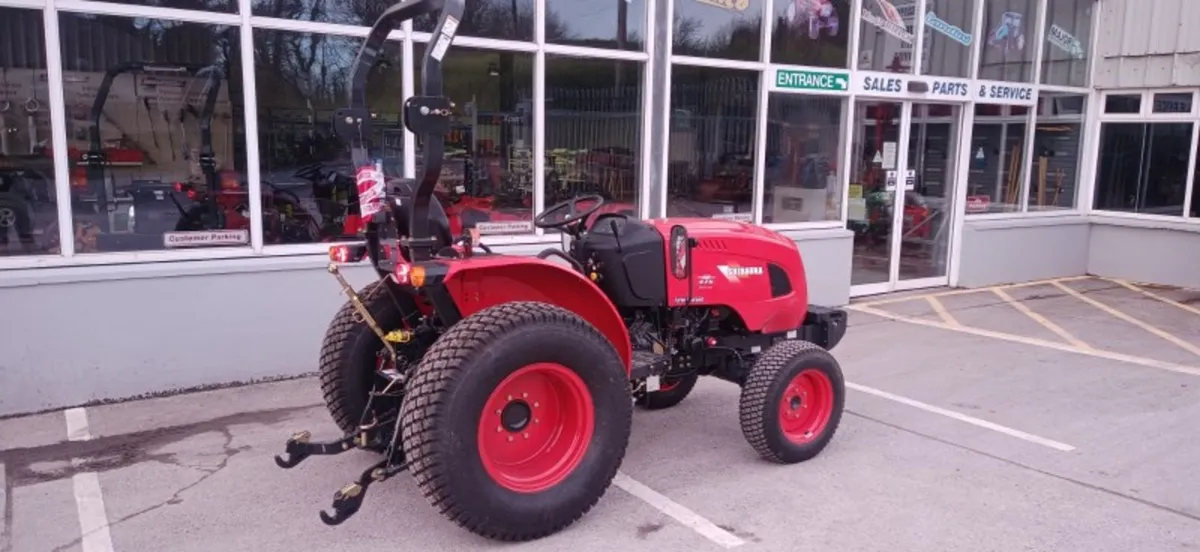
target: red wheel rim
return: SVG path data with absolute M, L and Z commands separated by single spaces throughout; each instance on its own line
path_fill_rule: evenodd
M 520 368 L 502 381 L 493 391 L 486 401 L 479 425 L 478 446 L 483 467 L 491 478 L 504 488 L 517 492 L 534 493 L 549 489 L 564 480 L 580 463 L 589 445 L 595 426 L 592 397 L 585 383 L 574 371 L 555 363 L 536 363 Z
M 814 441 L 822 434 L 832 415 L 834 400 L 833 385 L 828 376 L 822 371 L 810 368 L 802 371 L 789 381 L 783 392 L 779 407 L 779 416 L 781 431 L 791 441 L 798 444 L 805 444 Z

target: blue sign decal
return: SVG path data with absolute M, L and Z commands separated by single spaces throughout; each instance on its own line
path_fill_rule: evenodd
M 931 91 L 932 95 L 959 97 L 965 98 L 969 96 L 969 88 L 967 83 L 961 82 L 939 81 L 935 80 L 932 84 Z
M 864 76 L 863 83 L 863 90 L 869 92 L 875 92 L 896 93 L 903 92 L 903 79 L 899 78 L 884 78 L 880 77 Z
M 962 29 L 945 21 L 940 18 L 932 10 L 927 12 L 925 19 L 926 26 L 949 37 L 965 46 L 970 46 L 974 37 Z
M 981 85 L 978 92 L 978 98 L 1012 100 L 1030 102 L 1033 100 L 1033 88 L 1029 86 L 995 85 Z

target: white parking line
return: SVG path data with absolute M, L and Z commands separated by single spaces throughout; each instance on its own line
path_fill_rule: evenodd
M 74 493 L 80 525 L 82 552 L 114 552 L 106 510 L 98 477 L 95 472 L 80 472 L 73 476 Z M 82 408 L 73 408 L 65 411 L 68 441 L 87 441 L 91 439 L 86 410 Z M 82 463 L 76 458 L 72 458 L 72 464 L 78 466 Z
M 713 542 L 727 549 L 731 549 L 743 545 L 745 541 L 733 534 L 719 527 L 700 515 L 620 472 L 614 477 L 613 485 L 638 498 Z
M 880 390 L 847 381 L 845 385 L 849 388 L 916 408 L 932 413 L 937 414 L 1037 444 L 1061 451 L 1067 452 L 1075 450 L 1073 446 L 973 417 L 950 410 L 935 406 Z

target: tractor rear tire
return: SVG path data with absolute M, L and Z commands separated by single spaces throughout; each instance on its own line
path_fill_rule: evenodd
M 776 463 L 790 464 L 808 460 L 819 454 L 831 440 L 839 425 L 844 406 L 845 390 L 844 378 L 838 362 L 828 351 L 813 343 L 796 340 L 787 340 L 775 344 L 757 359 L 743 384 L 740 400 L 740 420 L 743 433 L 748 442 L 763 458 Z
M 443 515 L 474 534 L 500 541 L 528 541 L 551 535 L 575 523 L 603 497 L 622 463 L 631 432 L 632 404 L 625 365 L 608 339 L 580 316 L 556 306 L 538 302 L 512 302 L 486 308 L 453 325 L 428 351 L 406 388 L 406 399 L 402 407 L 402 439 L 408 465 L 421 491 Z
M 662 378 L 659 391 L 639 393 L 635 399 L 637 405 L 647 410 L 659 410 L 676 406 L 688 396 L 695 386 L 699 378 L 699 374 L 690 374 L 675 378 Z
M 320 354 L 319 377 L 327 409 L 339 429 L 346 434 L 357 432 L 372 387 L 377 365 L 377 355 L 384 347 L 382 341 L 358 315 L 351 302 L 347 300 L 335 315 L 326 332 Z M 401 327 L 403 320 L 402 312 L 387 291 L 380 279 L 357 291 L 363 303 L 384 331 Z M 381 414 L 388 408 L 397 408 L 395 404 L 381 404 L 377 398 L 372 409 Z

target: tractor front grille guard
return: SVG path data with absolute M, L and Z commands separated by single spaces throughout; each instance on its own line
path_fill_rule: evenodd
M 454 38 L 464 10 L 464 0 L 407 0 L 388 9 L 378 18 L 359 51 L 352 73 L 348 107 L 335 111 L 333 125 L 339 137 L 350 145 L 369 256 L 373 265 L 380 268 L 381 229 L 393 224 L 399 250 L 411 263 L 432 259 L 438 239 L 430 233 L 430 203 L 442 170 L 446 135 L 450 128 L 450 118 L 454 105 L 443 93 L 443 59 Z M 419 94 L 404 100 L 403 119 L 406 128 L 416 136 L 422 145 L 423 167 L 408 198 L 392 196 L 386 188 L 379 162 L 370 153 L 373 115 L 366 105 L 366 80 L 386 42 L 388 34 L 404 21 L 432 12 L 440 12 L 438 23 L 424 49 Z M 396 216 L 398 208 L 405 210 L 407 216 Z M 407 222 L 407 228 L 400 228 L 401 221 Z
M 389 8 L 378 18 L 360 49 L 352 73 L 348 107 L 335 111 L 333 126 L 340 138 L 349 144 L 356 175 L 360 209 L 363 217 L 366 252 L 376 269 L 385 269 L 381 247 L 394 245 L 384 234 L 402 236 L 394 241 L 397 250 L 412 263 L 431 259 L 439 240 L 430 233 L 430 203 L 442 169 L 445 135 L 448 131 L 453 105 L 443 94 L 442 60 L 453 40 L 464 10 L 464 0 L 408 0 Z M 403 110 L 404 125 L 423 142 L 423 169 L 407 199 L 387 191 L 377 160 L 370 153 L 373 115 L 366 106 L 366 78 L 375 65 L 389 34 L 405 20 L 440 11 L 438 25 L 425 47 L 420 94 L 406 99 Z M 359 510 L 369 484 L 389 479 L 407 468 L 403 452 L 398 446 L 401 432 L 399 416 L 390 414 L 378 419 L 366 419 L 375 398 L 396 396 L 403 384 L 403 374 L 393 372 L 385 389 L 371 391 L 357 431 L 334 441 L 313 442 L 308 431 L 297 432 L 285 444 L 285 456 L 274 457 L 278 466 L 291 469 L 311 455 L 333 455 L 356 449 L 383 449 L 383 458 L 334 495 L 332 515 L 322 511 L 319 517 L 328 525 L 339 525 Z M 393 362 L 398 358 L 392 341 L 403 341 L 384 332 L 332 262 L 329 270 L 338 279 L 356 311 L 383 342 Z M 407 221 L 407 228 L 401 228 L 401 221 Z

